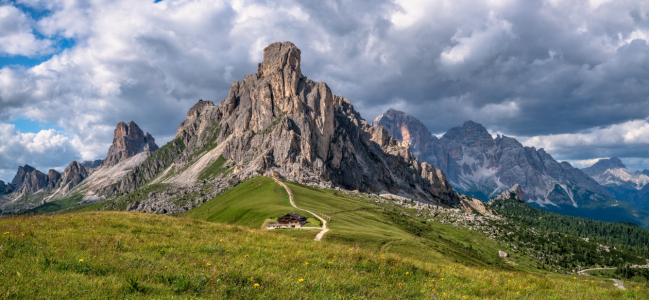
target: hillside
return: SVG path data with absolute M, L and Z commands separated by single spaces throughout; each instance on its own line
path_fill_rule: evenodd
M 639 299 L 649 295 L 645 287 L 623 291 L 611 286 L 610 281 L 596 278 L 574 280 L 570 277 L 537 275 L 487 267 L 473 268 L 454 263 L 425 262 L 370 250 L 333 243 L 314 242 L 307 238 L 286 236 L 283 231 L 270 232 L 189 219 L 138 213 L 95 212 L 49 216 L 19 217 L 0 221 L 0 257 L 2 261 L 0 294 L 9 299 L 58 298 L 71 298 L 186 299 L 283 299 L 288 298 L 341 299 L 384 298 L 389 296 L 403 299 L 442 298 L 495 298 L 559 299 L 572 298 L 605 299 L 618 298 Z

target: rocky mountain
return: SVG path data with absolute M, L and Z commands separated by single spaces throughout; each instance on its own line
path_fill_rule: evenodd
M 23 166 L 25 167 L 19 165 L 18 170 L 11 183 L 14 187 L 20 187 L 23 183 L 25 180 L 28 173 L 35 171 L 35 169 L 28 165 Z
M 525 147 L 513 138 L 499 135 L 495 138 L 480 124 L 470 121 L 451 129 L 439 139 L 430 133 L 426 127 L 413 117 L 405 113 L 394 110 L 390 110 L 374 120 L 373 126 L 390 126 L 393 132 L 399 132 L 404 141 L 408 143 L 421 160 L 429 162 L 446 174 L 449 181 L 458 191 L 485 201 L 519 183 L 528 201 L 532 201 L 542 206 L 553 205 L 567 205 L 578 206 L 573 189 L 582 194 L 581 188 L 605 196 L 610 196 L 609 192 L 588 176 L 566 162 L 559 163 L 543 150 L 532 147 Z
M 601 159 L 593 165 L 587 168 L 582 169 L 583 172 L 590 176 L 609 191 L 615 198 L 632 203 L 642 208 L 649 210 L 649 176 L 643 172 L 631 171 L 625 166 L 619 158 L 613 157 L 609 159 Z
M 102 164 L 103 160 L 104 159 L 96 159 L 98 160 L 90 161 L 85 161 L 80 164 L 86 168 L 96 168 L 100 166 Z
M 119 122 L 114 132 L 114 137 L 112 145 L 109 149 L 107 157 L 100 165 L 104 167 L 111 167 L 117 165 L 119 162 L 143 152 L 153 152 L 158 149 L 154 139 L 149 133 L 144 134 L 137 124 L 132 121 L 127 124 L 123 122 Z
M 390 137 L 385 128 L 374 128 L 361 117 L 349 100 L 333 94 L 326 83 L 312 81 L 301 73 L 301 51 L 290 42 L 272 44 L 265 48 L 263 62 L 259 64 L 257 72 L 245 76 L 242 82 L 236 81 L 232 84 L 228 96 L 217 105 L 210 101 L 200 101 L 189 110 L 186 120 L 181 123 L 174 140 L 157 151 L 137 167 L 120 182 L 119 189 L 113 186 L 106 193 L 130 193 L 149 182 L 163 185 L 193 187 L 190 192 L 199 192 L 195 188 L 207 184 L 212 186 L 236 182 L 260 175 L 274 176 L 305 184 L 326 187 L 337 187 L 352 190 L 389 193 L 434 202 L 451 204 L 459 202 L 459 197 L 448 183 L 443 172 L 427 163 L 418 161 L 407 146 Z M 182 209 L 169 205 L 169 195 L 176 190 L 150 193 L 146 203 L 128 206 L 133 209 L 157 212 L 151 204 L 166 205 L 165 212 Z M 201 195 L 210 193 L 204 189 L 199 189 Z
M 87 178 L 89 174 L 86 168 L 79 162 L 73 161 L 67 166 L 62 175 L 62 181 L 60 186 L 64 187 L 68 190 L 72 189 L 82 182 L 86 178 Z
M 17 192 L 22 194 L 35 193 L 40 190 L 47 186 L 49 179 L 47 175 L 38 170 L 37 170 L 30 166 L 26 165 L 23 169 L 19 168 L 18 172 L 13 182 L 21 183 L 17 187 Z

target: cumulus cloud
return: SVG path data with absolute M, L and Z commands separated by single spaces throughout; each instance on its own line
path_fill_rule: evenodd
M 370 120 L 392 106 L 410 113 L 422 120 L 432 132 L 440 133 L 471 119 L 493 130 L 529 140 L 530 145 L 544 145 L 565 159 L 586 159 L 611 156 L 648 157 L 640 148 L 649 144 L 640 136 L 611 142 L 596 134 L 614 134 L 606 128 L 618 128 L 615 134 L 626 134 L 649 116 L 649 45 L 649 2 L 628 0 L 610 1 L 501 0 L 411 1 L 260 1 L 165 0 L 160 2 L 119 0 L 72 1 L 62 0 L 18 0 L 19 6 L 48 12 L 36 21 L 20 10 L 0 19 L 1 36 L 19 36 L 11 43 L 0 42 L 0 51 L 17 55 L 40 55 L 52 48 L 50 40 L 65 38 L 74 40 L 74 46 L 54 54 L 51 58 L 35 67 L 5 67 L 0 70 L 0 121 L 12 120 L 18 116 L 57 124 L 75 137 L 70 145 L 85 156 L 110 143 L 116 122 L 133 120 L 162 144 L 170 139 L 190 106 L 199 99 L 219 101 L 226 96 L 232 80 L 241 80 L 245 74 L 255 72 L 262 55 L 261 50 L 270 42 L 291 40 L 302 50 L 302 72 L 313 80 L 327 82 L 334 93 L 350 98 L 365 118 Z M 16 9 L 16 5 L 1 2 L 3 9 Z M 569 154 L 578 149 L 580 154 Z
M 3 5 L 0 1 L 0 55 L 19 55 L 31 57 L 49 53 L 53 44 L 50 40 L 37 38 L 33 29 L 35 22 L 22 11 L 12 5 Z

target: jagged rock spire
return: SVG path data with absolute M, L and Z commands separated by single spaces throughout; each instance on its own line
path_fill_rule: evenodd
M 101 166 L 106 167 L 114 166 L 123 160 L 145 151 L 152 152 L 158 149 L 154 139 L 149 133 L 144 134 L 144 133 L 135 122 L 132 121 L 127 124 L 123 122 L 119 122 L 114 132 L 114 139 L 106 157 Z

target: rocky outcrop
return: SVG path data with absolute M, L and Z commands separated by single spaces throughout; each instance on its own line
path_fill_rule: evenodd
M 167 175 L 163 182 L 188 185 L 196 184 L 199 174 L 221 157 L 227 160 L 231 168 L 227 178 L 241 180 L 260 175 L 274 175 L 292 181 L 324 187 L 340 186 L 346 189 L 377 193 L 381 191 L 449 204 L 459 203 L 459 197 L 447 181 L 443 172 L 427 163 L 419 162 L 406 145 L 390 137 L 385 127 L 374 128 L 361 117 L 348 99 L 334 95 L 326 83 L 312 81 L 301 73 L 301 54 L 299 49 L 289 42 L 270 44 L 264 51 L 264 58 L 256 73 L 246 75 L 242 82 L 234 81 L 228 95 L 218 106 L 209 101 L 200 101 L 189 110 L 186 120 L 181 123 L 174 140 L 155 153 L 121 181 L 121 192 L 129 192 L 164 171 Z M 172 159 L 164 153 L 182 153 Z
M 86 168 L 96 168 L 100 166 L 102 164 L 103 160 L 101 159 L 96 159 L 98 160 L 90 161 L 85 161 L 80 164 Z
M 599 175 L 604 173 L 608 170 L 613 169 L 626 169 L 626 167 L 620 159 L 615 157 L 608 159 L 602 159 L 598 160 L 598 162 L 591 166 L 586 168 L 583 168 L 582 171 L 591 177 Z
M 25 180 L 28 173 L 35 171 L 35 168 L 32 167 L 28 165 L 23 166 L 19 166 L 16 174 L 11 183 L 14 187 L 18 188 L 22 185 Z
M 121 161 L 143 152 L 153 152 L 158 149 L 154 139 L 149 133 L 144 134 L 137 124 L 132 121 L 127 124 L 123 122 L 118 123 L 114 133 L 114 137 L 113 142 L 109 149 L 106 159 L 100 165 L 104 167 L 111 167 L 116 165 Z
M 23 177 L 23 181 L 17 191 L 23 194 L 35 193 L 42 189 L 46 187 L 48 182 L 48 176 L 40 171 L 35 169 L 31 171 L 26 173 L 25 173 Z
M 59 183 L 60 183 L 61 175 L 59 172 L 53 169 L 50 169 L 47 176 L 48 178 L 46 186 L 47 189 L 53 189 L 57 187 L 58 187 Z
M 470 121 L 466 122 L 461 126 L 450 129 L 442 138 L 435 137 L 415 118 L 405 113 L 394 110 L 390 110 L 375 120 L 373 124 L 389 127 L 393 137 L 401 138 L 409 144 L 420 160 L 427 161 L 444 172 L 453 187 L 463 193 L 486 201 L 492 197 L 519 183 L 528 200 L 536 202 L 540 205 L 568 205 L 577 206 L 575 194 L 585 194 L 579 190 L 584 189 L 606 196 L 611 196 L 609 191 L 578 169 L 574 168 L 567 162 L 559 163 L 543 150 L 532 147 L 525 147 L 513 138 L 499 135 L 495 138 L 480 124 Z
M 66 190 L 70 190 L 76 186 L 80 183 L 86 178 L 88 177 L 88 172 L 86 168 L 81 164 L 79 162 L 73 161 L 66 168 L 63 173 L 62 178 L 61 186 L 66 188 Z
M 525 199 L 524 194 L 520 185 L 519 184 L 515 184 L 514 186 L 507 190 L 492 198 L 489 202 L 491 204 L 493 201 L 500 200 L 514 199 L 522 203 L 525 203 Z

